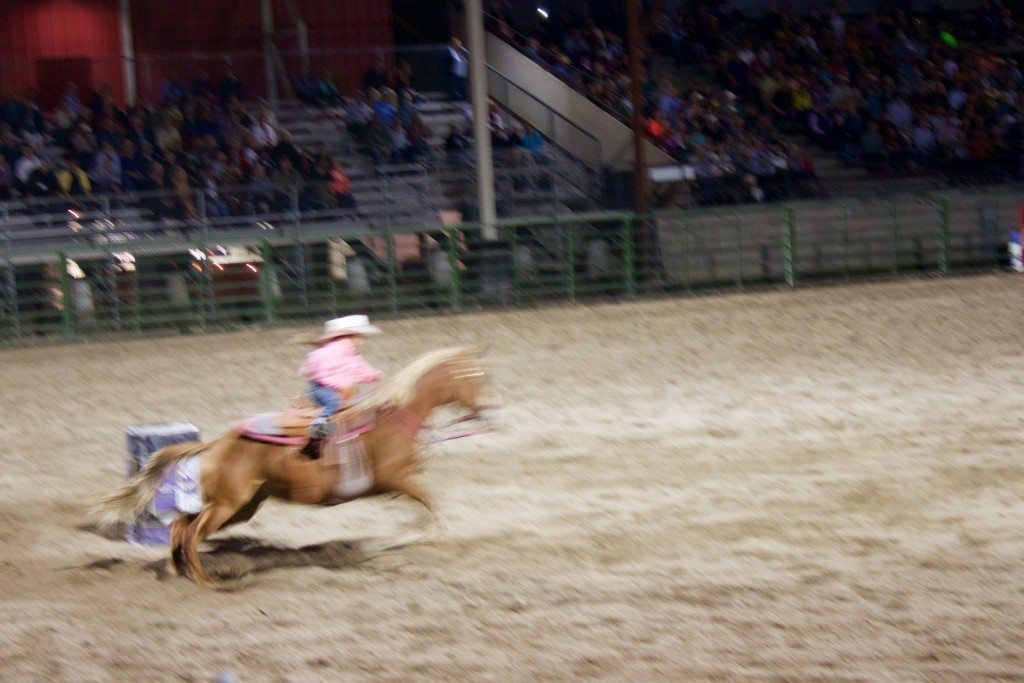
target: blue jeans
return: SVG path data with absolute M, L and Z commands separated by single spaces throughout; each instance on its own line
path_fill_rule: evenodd
M 326 418 L 341 409 L 341 401 L 336 390 L 315 382 L 311 382 L 309 392 L 312 399 L 324 409 L 320 412 L 320 417 Z

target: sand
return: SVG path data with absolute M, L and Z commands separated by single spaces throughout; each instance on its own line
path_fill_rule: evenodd
M 365 354 L 387 371 L 425 350 L 458 342 L 487 342 L 496 393 L 504 403 L 504 432 L 435 446 L 425 476 L 449 529 L 445 541 L 371 553 L 365 540 L 394 535 L 417 517 L 414 505 L 400 499 L 367 499 L 327 510 L 270 503 L 251 522 L 216 536 L 203 559 L 232 589 L 214 592 L 163 574 L 163 551 L 137 548 L 96 533 L 82 513 L 87 501 L 122 480 L 125 426 L 168 420 L 192 421 L 210 438 L 240 416 L 280 406 L 301 387 L 296 371 L 303 349 L 289 342 L 294 329 L 0 351 L 0 681 L 210 680 L 226 669 L 242 680 L 667 680 L 756 677 L 889 679 L 1024 678 L 1024 315 L 1024 278 L 989 276 L 391 321 Z

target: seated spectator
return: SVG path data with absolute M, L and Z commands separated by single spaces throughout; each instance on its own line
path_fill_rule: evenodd
M 264 112 L 253 126 L 251 130 L 255 146 L 259 148 L 272 148 L 277 145 L 279 140 L 277 129 L 271 122 L 270 117 Z
M 413 160 L 411 151 L 411 147 L 408 136 L 405 129 L 398 118 L 393 119 L 389 129 L 390 139 L 390 156 L 392 161 L 397 163 L 404 162 L 410 162 Z
M 539 161 L 546 160 L 544 149 L 545 142 L 543 137 L 538 130 L 528 124 L 526 124 L 522 142 L 524 149 L 531 154 L 534 159 Z
M 204 70 L 200 70 L 192 82 L 192 94 L 198 98 L 213 100 L 217 94 L 217 87 L 210 75 Z
M 320 103 L 326 105 L 333 105 L 340 104 L 342 100 L 340 91 L 334 80 L 332 75 L 329 71 L 325 70 L 321 76 L 317 83 L 317 97 Z
M 22 155 L 23 146 L 18 137 L 10 128 L 5 126 L 0 129 L 0 154 L 5 160 L 8 168 L 12 169 L 16 168 L 18 161 Z
M 179 104 L 184 101 L 187 94 L 185 88 L 179 80 L 174 72 L 170 72 L 161 84 L 160 89 L 162 104 Z
M 272 207 L 273 211 L 280 212 L 300 208 L 294 205 L 293 196 L 299 196 L 305 186 L 301 175 L 292 163 L 291 159 L 287 156 L 282 156 L 278 168 L 271 177 L 274 193 Z
M 459 131 L 456 125 L 449 126 L 449 132 L 446 138 L 444 147 L 448 157 L 449 163 L 456 166 L 468 166 L 472 165 L 471 143 L 469 139 Z
M 225 198 L 221 196 L 216 179 L 210 172 L 203 174 L 200 185 L 203 193 L 205 217 L 213 219 L 222 218 L 229 216 L 229 208 L 228 203 Z
M 102 84 L 94 93 L 91 99 L 89 107 L 94 127 L 100 121 L 113 114 L 115 108 L 114 101 L 110 86 L 107 84 Z
M 329 172 L 330 181 L 328 187 L 333 199 L 335 205 L 340 208 L 357 209 L 356 201 L 351 192 L 350 178 L 344 169 L 339 158 L 335 157 L 332 161 Z
M 219 139 L 222 133 L 220 124 L 216 120 L 211 102 L 207 100 L 201 100 L 196 103 L 192 119 L 186 122 L 186 129 L 189 137 L 196 138 L 200 138 L 208 136 L 212 136 Z
M 68 82 L 65 87 L 60 99 L 60 104 L 61 108 L 68 111 L 72 116 L 77 117 L 83 115 L 84 106 L 78 96 L 78 88 L 76 84 L 72 82 Z
M 146 142 L 155 147 L 157 146 L 156 135 L 152 127 L 142 115 L 137 114 L 130 116 L 128 130 L 126 136 L 133 144 L 137 150 L 141 150 Z
M 97 191 L 103 193 L 113 193 L 121 191 L 121 170 L 119 164 L 119 157 L 102 156 L 99 161 L 99 165 L 94 170 L 92 176 L 94 179 Z
M 92 195 L 92 184 L 88 175 L 80 166 L 75 155 L 70 153 L 64 155 L 64 164 L 58 171 L 56 175 L 58 185 L 61 195 L 68 198 L 73 197 Z
M 15 179 L 14 175 L 11 171 L 6 159 L 3 155 L 0 155 L 0 200 L 9 200 L 14 198 L 15 190 Z
M 32 175 L 44 162 L 37 154 L 33 147 L 26 145 L 22 147 L 22 153 L 17 161 L 14 172 L 17 179 L 24 187 L 27 194 L 34 194 L 28 187 Z
M 408 128 L 409 154 L 412 161 L 422 157 L 432 158 L 433 156 L 429 146 L 430 131 L 421 116 L 417 115 L 412 120 Z
M 279 138 L 277 144 L 272 147 L 271 154 L 271 158 L 276 165 L 279 165 L 282 157 L 288 157 L 294 167 L 298 168 L 301 164 L 301 160 L 302 154 L 295 145 L 289 132 L 282 130 L 279 134 Z
M 374 115 L 374 111 L 368 102 L 366 94 L 360 90 L 353 99 L 345 104 L 347 130 L 357 138 L 363 138 L 365 134 L 366 129 Z
M 249 202 L 250 210 L 254 213 L 269 213 L 274 203 L 273 194 L 274 187 L 272 182 L 267 174 L 267 170 L 265 165 L 261 163 L 257 163 L 253 166 L 251 179 L 249 182 Z
M 385 60 L 384 55 L 377 55 L 374 60 L 373 65 L 365 72 L 362 85 L 363 90 L 368 92 L 372 90 L 380 90 L 390 86 L 390 81 Z
M 397 102 L 395 93 L 388 88 L 379 92 L 374 91 L 370 91 L 370 99 L 371 105 L 377 117 L 386 128 L 390 128 L 397 115 L 397 110 L 396 106 Z
M 168 187 L 165 168 L 159 161 L 152 161 L 149 166 L 148 173 L 143 176 L 139 183 L 139 188 L 143 193 L 141 204 L 155 219 L 172 219 L 176 217 L 175 203 L 170 193 L 167 192 Z
M 170 185 L 174 192 L 174 217 L 180 220 L 197 220 L 199 216 L 196 206 L 194 194 L 190 186 L 187 172 L 182 166 L 173 166 L 170 173 Z
M 915 156 L 916 163 L 926 167 L 932 164 L 932 155 L 936 146 L 936 138 L 929 122 L 920 116 L 913 127 L 912 134 L 913 145 L 916 153 Z
M 56 175 L 49 161 L 40 157 L 34 166 L 25 183 L 26 194 L 32 197 L 39 199 L 56 196 L 59 190 L 59 186 Z
M 233 138 L 229 145 L 227 154 L 228 158 L 228 164 L 239 168 L 241 172 L 247 176 L 254 170 L 254 166 L 258 163 L 260 158 L 258 153 L 255 149 L 255 144 L 253 136 L 247 132 L 243 139 Z
M 389 160 L 392 147 L 392 141 L 390 131 L 375 114 L 366 128 L 365 138 L 371 158 L 377 163 Z
M 413 101 L 413 94 L 407 91 L 400 96 L 397 114 L 403 125 L 407 128 L 412 124 L 412 120 L 419 115 L 418 109 Z
M 414 102 L 422 98 L 414 87 L 412 69 L 408 61 L 403 60 L 398 63 L 395 76 L 395 89 L 398 94 L 400 103 L 408 94 L 410 102 Z
M 230 66 L 226 66 L 223 74 L 217 86 L 217 93 L 221 104 L 224 104 L 233 99 L 240 100 L 244 97 L 244 88 L 241 82 L 237 77 Z
M 163 153 L 176 152 L 182 148 L 182 139 L 180 131 L 174 124 L 173 120 L 168 115 L 158 124 L 155 130 L 156 147 Z
M 320 101 L 318 89 L 319 85 L 319 80 L 305 71 L 295 78 L 295 87 L 296 95 L 300 101 L 308 105 L 319 105 Z
M 749 196 L 749 200 L 754 202 L 761 203 L 765 201 L 765 193 L 758 184 L 758 181 L 755 175 L 748 173 L 743 176 L 743 183 L 745 190 Z
M 120 187 L 122 173 L 120 156 L 116 152 L 111 143 L 103 143 L 94 156 L 92 167 L 98 186 L 106 188 Z M 110 189 L 101 189 L 101 193 Z

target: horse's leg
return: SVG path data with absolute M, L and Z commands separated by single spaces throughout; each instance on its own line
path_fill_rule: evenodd
M 186 575 L 187 568 L 182 548 L 185 532 L 189 524 L 195 517 L 193 516 L 182 514 L 171 523 L 170 530 L 170 556 L 172 568 L 177 575 L 182 576 Z
M 200 542 L 223 526 L 238 510 L 238 506 L 232 506 L 218 501 L 206 504 L 200 513 L 189 525 L 184 534 L 184 552 L 188 567 L 194 580 L 201 585 L 208 587 L 215 587 L 217 582 L 209 577 L 202 566 L 197 549 Z
M 221 525 L 221 529 L 237 524 L 243 523 L 251 519 L 262 504 L 269 496 L 269 492 L 265 487 L 261 487 L 249 501 L 235 512 L 226 522 Z
M 421 504 L 427 513 L 426 525 L 432 525 L 436 527 L 441 527 L 441 522 L 432 499 L 419 481 L 411 477 L 392 483 L 389 488 L 392 492 L 405 495 Z
M 432 500 L 421 483 L 412 477 L 408 477 L 382 483 L 378 485 L 381 491 L 403 494 L 420 503 L 427 514 L 426 519 L 420 524 L 420 528 L 404 532 L 393 538 L 370 544 L 371 548 L 377 550 L 391 549 L 409 544 L 422 539 L 427 536 L 437 539 L 443 536 L 444 529 Z

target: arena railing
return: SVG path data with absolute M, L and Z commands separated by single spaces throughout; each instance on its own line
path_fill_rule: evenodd
M 307 222 L 302 213 L 293 214 L 297 229 L 153 234 L 143 239 L 99 244 L 72 240 L 16 251 L 9 230 L 0 246 L 0 344 L 223 330 L 244 326 L 298 323 L 360 310 L 382 316 L 577 302 L 767 286 L 796 286 L 813 281 L 903 276 L 913 274 L 945 275 L 959 270 L 998 267 L 1010 232 L 1019 228 L 1024 190 L 882 200 L 810 202 L 657 213 L 650 215 L 600 212 L 500 220 L 498 242 L 483 241 L 478 224 L 436 222 L 377 228 L 354 221 Z

